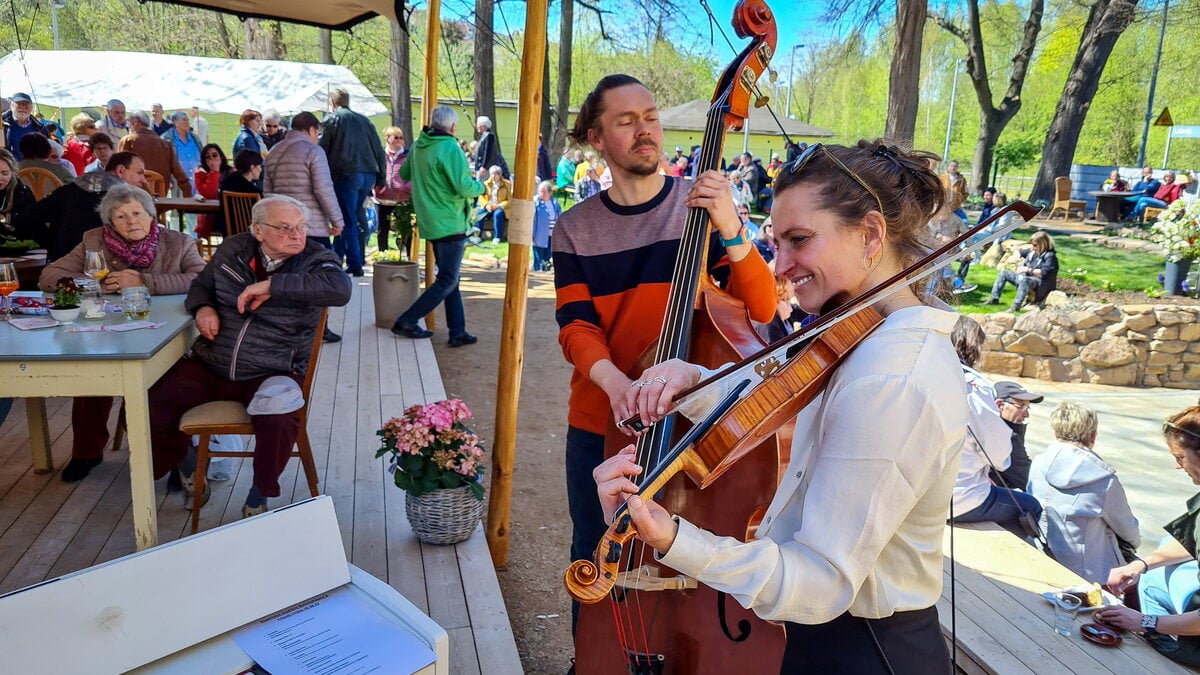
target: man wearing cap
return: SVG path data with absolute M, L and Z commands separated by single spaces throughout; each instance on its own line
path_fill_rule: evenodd
M 150 390 L 150 398 L 156 402 L 150 416 L 154 476 L 160 478 L 178 465 L 185 493 L 185 509 L 194 507 L 195 450 L 179 427 L 183 414 L 199 404 L 228 399 L 245 404 L 256 433 L 252 484 L 242 512 L 244 518 L 267 511 L 267 498 L 280 496 L 279 478 L 290 458 L 300 427 L 303 402 L 301 386 L 307 369 L 314 334 L 323 308 L 346 305 L 353 289 L 334 252 L 308 239 L 306 207 L 291 197 L 270 194 L 252 207 L 250 232 L 226 238 L 211 262 L 192 283 L 184 305 L 193 316 L 200 336 L 193 344 L 191 354 L 177 362 Z
M 104 133 L 117 142 L 132 131 L 126 119 L 126 108 L 124 103 L 117 99 L 112 99 L 107 103 L 105 117 L 98 123 L 97 130 Z
M 5 146 L 11 151 L 18 162 L 23 159 L 19 146 L 21 138 L 32 133 L 47 135 L 43 125 L 35 119 L 32 113 L 33 107 L 32 101 L 28 94 L 17 92 L 11 97 L 9 110 L 3 113 L 0 119 L 3 123 L 5 139 Z
M 1011 466 L 998 474 L 1003 483 L 997 477 L 997 473 L 993 471 L 991 475 L 993 480 L 1013 489 L 1025 490 L 1032 461 L 1026 452 L 1025 445 L 1026 421 L 1029 415 L 1029 405 L 1043 402 L 1044 396 L 1029 391 L 1016 382 L 1004 381 L 995 384 L 996 401 L 1003 419 L 1012 431 L 1012 443 Z

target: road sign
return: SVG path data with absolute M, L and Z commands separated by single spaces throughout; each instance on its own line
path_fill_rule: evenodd
M 1200 125 L 1183 125 L 1179 126 L 1173 126 L 1170 131 L 1170 136 L 1177 138 L 1195 138 L 1200 139 Z
M 1168 107 L 1165 107 L 1153 124 L 1156 126 L 1173 126 L 1173 121 Z

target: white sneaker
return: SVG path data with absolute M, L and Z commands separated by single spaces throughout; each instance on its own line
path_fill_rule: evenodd
M 194 476 L 186 476 L 181 472 L 179 473 L 184 493 L 184 509 L 190 511 L 195 508 L 195 483 Z M 200 506 L 203 507 L 211 499 L 212 493 L 212 489 L 206 489 L 203 501 Z
M 269 510 L 268 505 L 265 503 L 257 507 L 252 507 L 248 505 L 243 505 L 242 514 L 243 519 L 263 514 Z
M 493 238 L 492 243 L 492 245 L 497 246 L 502 242 L 499 238 Z
M 978 288 L 978 284 L 965 284 L 953 290 L 953 294 L 963 294 L 968 293 Z

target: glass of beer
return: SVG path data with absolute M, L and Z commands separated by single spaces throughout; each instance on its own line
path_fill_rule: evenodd
M 19 281 L 15 267 L 12 262 L 0 262 L 0 313 L 6 321 L 11 313 L 11 305 L 8 296 L 19 288 Z
M 131 287 L 122 289 L 122 306 L 126 320 L 139 320 L 146 319 L 150 313 L 150 294 L 148 288 L 144 287 Z

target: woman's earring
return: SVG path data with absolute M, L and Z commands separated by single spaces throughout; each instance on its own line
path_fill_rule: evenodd
M 871 256 L 864 255 L 862 262 L 863 269 L 869 272 L 873 270 L 873 261 Z

